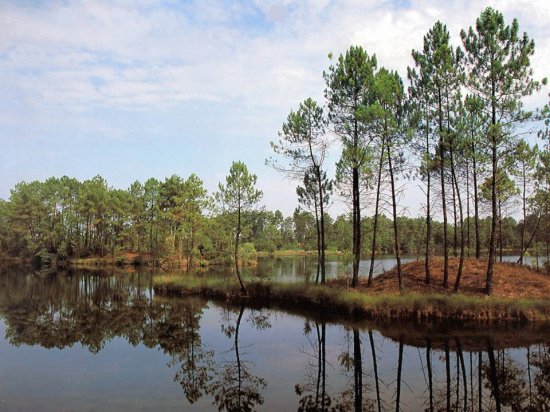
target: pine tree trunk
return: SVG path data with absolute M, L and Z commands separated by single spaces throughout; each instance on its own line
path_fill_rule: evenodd
M 441 91 L 438 91 L 439 124 L 439 150 L 441 195 L 442 204 L 443 224 L 443 237 L 444 257 L 443 280 L 443 284 L 444 288 L 448 288 L 448 267 L 449 263 L 448 236 L 446 198 L 444 168 L 445 167 L 444 156 L 443 125 L 442 102 L 441 95 Z
M 359 172 L 357 167 L 354 167 L 352 173 L 352 183 L 353 187 L 352 191 L 353 213 L 353 256 L 354 254 L 353 263 L 353 273 L 351 287 L 354 288 L 358 286 L 358 277 L 360 260 L 361 250 L 361 224 L 359 190 Z
M 427 165 L 427 181 L 426 204 L 426 228 L 425 251 L 425 283 L 429 284 L 431 279 L 430 266 L 430 252 L 431 230 L 431 207 L 430 200 L 431 180 L 430 165 Z M 430 154 L 429 149 L 429 137 L 428 118 L 426 121 L 426 161 L 429 162 L 429 158 Z
M 476 259 L 480 259 L 481 255 L 481 246 L 479 222 L 479 200 L 477 178 L 477 171 L 475 153 L 475 147 L 472 143 L 473 161 L 473 174 L 474 196 L 474 217 L 475 237 L 476 241 L 475 246 L 475 255 Z
M 367 286 L 370 287 L 372 284 L 375 257 L 376 253 L 377 234 L 378 230 L 379 204 L 380 199 L 381 181 L 383 161 L 384 151 L 384 145 L 382 145 L 380 157 L 379 162 L 377 182 L 377 187 L 376 196 L 374 217 L 373 228 L 373 233 L 371 253 L 371 260 L 369 269 L 368 282 Z
M 486 283 L 485 292 L 488 296 L 492 294 L 493 284 L 493 271 L 496 252 L 496 227 L 498 215 L 496 186 L 497 172 L 497 151 L 495 138 L 493 136 L 492 155 L 492 185 L 491 183 L 492 191 L 492 212 L 491 227 L 489 249 L 488 263 L 486 277 Z
M 523 260 L 525 240 L 526 226 L 526 175 L 525 164 L 523 164 L 522 172 L 523 184 L 522 202 L 523 220 L 523 225 L 521 235 L 521 248 L 519 260 L 519 264 L 523 266 Z
M 241 211 L 239 206 L 237 214 L 238 218 L 237 223 L 237 228 L 235 242 L 234 254 L 235 264 L 235 268 L 237 276 L 240 286 L 241 293 L 247 296 L 247 290 L 243 282 L 240 274 L 239 265 L 238 254 L 239 240 L 241 229 Z
M 324 201 L 324 192 L 322 182 L 322 178 L 320 169 L 317 165 L 316 169 L 318 184 L 319 198 L 320 220 L 320 256 L 321 278 L 321 283 L 325 284 L 326 279 L 325 256 L 326 245 L 325 244 L 325 240 Z
M 362 380 L 363 376 L 362 366 L 361 349 L 361 344 L 360 335 L 358 329 L 353 329 L 354 349 L 354 390 L 355 398 L 354 396 L 355 412 L 361 412 L 363 409 L 363 384 Z
M 389 143 L 387 141 L 386 145 L 388 162 L 390 178 L 392 201 L 393 222 L 394 234 L 394 243 L 395 253 L 397 264 L 397 268 L 398 280 L 399 288 L 401 292 L 404 290 L 404 283 L 401 270 L 400 249 L 399 234 L 398 229 L 397 214 L 396 193 L 394 177 L 393 169 L 392 165 L 391 152 Z
M 460 192 L 457 179 L 455 168 L 453 151 L 451 149 L 450 153 L 451 159 L 451 169 L 453 185 L 454 185 L 459 209 L 460 231 L 460 253 L 459 264 L 458 268 L 455 282 L 453 290 L 457 292 L 460 286 L 460 283 L 463 270 L 464 260 L 464 228 L 463 209 L 462 205 Z M 455 234 L 456 232 L 456 216 L 455 218 Z

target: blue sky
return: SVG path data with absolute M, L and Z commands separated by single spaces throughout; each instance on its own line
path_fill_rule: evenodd
M 548 75 L 550 59 L 550 6 L 544 1 L 457 2 L 427 1 L 338 1 L 320 0 L 298 1 L 126 1 L 0 1 L 0 166 L 0 198 L 8 199 L 10 190 L 17 182 L 66 175 L 83 180 L 101 174 L 113 187 L 126 188 L 135 180 L 145 181 L 148 177 L 164 178 L 175 173 L 184 177 L 196 172 L 211 192 L 225 176 L 233 160 L 243 160 L 258 177 L 258 184 L 264 192 L 264 205 L 290 214 L 296 205 L 294 185 L 263 164 L 271 154 L 269 142 L 277 138 L 277 133 L 290 110 L 310 96 L 322 102 L 323 70 L 329 66 L 328 53 L 338 54 L 355 43 L 378 55 L 379 64 L 406 74 L 411 49 L 422 47 L 422 37 L 438 18 L 446 23 L 456 44 L 460 29 L 473 25 L 483 7 L 491 5 L 502 11 L 508 23 L 517 16 L 521 29 L 536 41 L 536 54 L 532 61 L 537 79 Z M 413 182 L 405 197 L 409 215 L 416 216 L 421 198 Z M 527 100 L 528 107 L 535 108 L 547 101 L 547 90 Z M 336 214 L 345 209 L 337 200 L 331 210 Z

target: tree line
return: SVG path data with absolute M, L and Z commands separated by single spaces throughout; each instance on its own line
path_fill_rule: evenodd
M 122 250 L 150 253 L 154 258 L 177 257 L 191 267 L 200 259 L 221 260 L 232 254 L 238 276 L 238 255 L 256 249 L 309 248 L 318 250 L 318 282 L 325 283 L 325 251 L 332 248 L 352 252 L 352 286 L 358 286 L 359 260 L 367 252 L 372 262 L 380 251 L 395 253 L 400 289 L 404 288 L 401 270 L 402 253 L 422 255 L 425 261 L 425 282 L 431 283 L 430 262 L 434 254 L 444 255 L 443 284 L 449 288 L 449 259 L 452 254 L 460 259 L 454 289 L 459 289 L 464 259 L 471 254 L 480 260 L 483 249 L 487 251 L 486 293 L 491 294 L 494 261 L 508 248 L 519 249 L 521 264 L 526 251 L 542 241 L 548 246 L 550 197 L 549 104 L 536 112 L 525 111 L 522 100 L 547 82 L 534 80 L 530 62 L 535 46 L 526 34 L 520 35 L 518 21 L 507 26 L 501 13 L 489 7 L 482 12 L 474 26 L 460 32 L 462 46 L 454 47 L 445 25 L 438 20 L 425 36 L 422 50 L 412 50 L 412 65 L 407 70 L 408 88 L 397 72 L 380 66 L 375 55 L 369 55 L 361 46 L 353 46 L 337 57 L 323 74 L 325 82 L 324 105 L 309 98 L 291 111 L 272 145 L 275 156 L 266 162 L 298 183 L 297 193 L 300 206 L 291 217 L 255 208 L 263 193 L 255 188 L 256 178 L 242 162 L 234 162 L 225 181 L 213 196 L 208 195 L 200 178 L 193 174 L 186 179 L 174 175 L 162 181 L 152 178 L 143 183 L 135 182 L 126 190 L 112 189 L 101 176 L 82 182 L 66 177 L 49 179 L 44 182 L 19 183 L 12 191 L 9 201 L 0 201 L 0 251 L 5 254 L 54 253 L 61 257 L 113 254 Z M 425 193 L 424 218 L 405 218 L 402 198 L 404 183 L 414 179 Z M 331 197 L 337 195 L 347 201 L 351 212 L 333 220 L 327 212 Z M 341 151 L 334 178 L 327 176 L 327 157 L 334 140 Z M 529 144 L 522 136 L 528 132 L 526 124 L 538 120 L 541 147 Z M 518 224 L 511 216 L 517 200 L 523 217 Z M 372 265 L 368 278 L 369 286 L 373 278 Z
M 152 178 L 143 183 L 136 181 L 125 190 L 111 188 L 105 179 L 99 176 L 83 181 L 68 177 L 50 178 L 44 181 L 21 182 L 12 189 L 9 200 L 0 202 L 0 254 L 6 256 L 32 256 L 43 253 L 55 254 L 61 260 L 75 257 L 104 256 L 128 252 L 147 254 L 158 259 L 181 256 L 189 267 L 199 264 L 201 260 L 222 261 L 235 252 L 228 212 L 216 207 L 215 195 L 209 196 L 200 178 L 193 174 L 186 179 L 174 174 L 162 181 Z M 262 209 L 248 210 L 243 213 L 240 254 L 244 254 L 247 248 L 264 252 L 274 252 L 280 250 L 316 250 L 318 241 L 316 219 L 314 212 L 298 207 L 291 216 L 284 216 L 282 212 Z M 362 218 L 362 230 L 365 238 L 361 254 L 370 256 L 374 221 L 377 220 L 377 240 L 375 254 L 393 254 L 393 221 L 382 213 L 376 220 L 374 216 Z M 352 245 L 351 214 L 342 214 L 334 218 L 325 212 L 325 244 L 328 251 L 348 252 Z M 407 255 L 422 256 L 426 227 L 425 218 L 400 216 L 397 220 L 399 229 L 402 234 L 399 247 Z M 520 249 L 524 224 L 506 216 L 502 222 L 502 244 L 504 251 Z M 443 227 L 441 222 L 432 221 L 432 253 L 442 254 Z M 550 241 L 549 230 L 539 230 L 532 243 L 541 249 L 541 254 L 547 254 L 546 246 Z M 480 219 L 480 244 L 487 249 L 490 226 L 490 217 Z M 528 214 L 524 231 L 531 234 L 540 223 L 536 214 Z M 475 233 L 472 229 L 466 240 L 466 253 L 475 257 Z M 458 253 L 459 245 L 451 243 L 451 251 Z M 473 229 L 473 218 L 463 224 Z M 450 224 L 447 231 L 452 234 L 453 228 Z

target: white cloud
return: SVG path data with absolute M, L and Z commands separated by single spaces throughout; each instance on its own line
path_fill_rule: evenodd
M 192 99 L 223 101 L 238 100 L 247 105 L 289 106 L 311 94 L 320 96 L 323 85 L 321 72 L 328 64 L 326 57 L 329 51 L 340 53 L 351 44 L 360 44 L 379 57 L 380 64 L 397 69 L 404 75 L 412 48 L 421 48 L 423 36 L 438 17 L 447 23 L 454 39 L 458 43 L 458 30 L 473 24 L 482 7 L 476 2 L 413 2 L 409 8 L 395 8 L 384 2 L 345 1 L 341 2 L 257 2 L 254 7 L 242 4 L 223 7 L 221 3 L 212 0 L 197 2 L 185 9 L 159 7 L 155 3 L 143 2 L 136 7 L 133 2 L 106 3 L 94 1 L 59 3 L 38 8 L 3 5 L 0 17 L 0 69 L 4 86 L 18 89 L 33 100 L 79 108 L 87 104 L 122 107 L 157 105 Z M 547 27 L 550 10 L 544 2 L 498 2 L 509 22 L 514 15 L 519 15 L 521 27 L 537 33 L 537 54 L 533 61 L 536 72 L 542 76 L 548 62 L 550 37 Z M 254 30 L 254 23 L 247 22 L 246 16 L 262 20 L 263 30 Z
M 329 66 L 328 53 L 340 54 L 352 44 L 363 45 L 371 55 L 376 53 L 379 63 L 405 75 L 412 48 L 421 49 L 423 36 L 439 18 L 446 24 L 456 45 L 460 43 L 459 30 L 475 24 L 475 19 L 486 5 L 492 5 L 503 12 L 507 22 L 518 16 L 521 30 L 535 38 L 537 51 L 532 61 L 537 78 L 549 75 L 547 66 L 550 60 L 550 5 L 545 1 L 461 1 L 411 0 L 409 4 L 398 7 L 387 1 L 340 0 L 225 2 L 214 0 L 198 0 L 189 3 L 175 0 L 166 2 L 121 0 L 109 2 L 80 0 L 47 2 L 38 6 L 24 6 L 7 2 L 0 3 L 0 89 L 7 92 L 0 99 L 0 107 L 6 108 L 0 117 L 0 127 L 22 121 L 35 122 L 34 130 L 70 122 L 92 128 L 99 136 L 123 138 L 128 134 L 117 125 L 93 116 L 93 110 L 151 111 L 191 101 L 205 101 L 240 110 L 231 111 L 242 116 L 227 123 L 226 133 L 262 136 L 266 143 L 274 138 L 285 114 L 307 96 L 322 99 L 324 84 L 321 72 Z M 547 101 L 546 92 L 528 100 L 534 107 Z M 287 197 L 293 196 L 293 191 L 283 184 L 276 193 L 287 192 Z M 161 134 L 163 124 L 150 126 Z M 266 158 L 270 153 L 258 153 L 257 157 Z

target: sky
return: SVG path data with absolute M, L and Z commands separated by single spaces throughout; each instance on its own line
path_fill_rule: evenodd
M 110 1 L 0 1 L 0 198 L 8 200 L 11 189 L 19 182 L 66 176 L 84 180 L 100 174 L 112 187 L 126 189 L 135 179 L 143 182 L 152 176 L 161 180 L 175 173 L 185 178 L 195 172 L 212 193 L 227 174 L 232 162 L 241 159 L 258 178 L 258 186 L 264 193 L 262 204 L 271 210 L 279 209 L 287 216 L 297 207 L 295 185 L 264 163 L 273 154 L 269 143 L 278 139 L 278 132 L 290 111 L 309 96 L 323 104 L 323 72 L 330 64 L 329 53 L 337 56 L 353 45 L 362 45 L 369 54 L 376 54 L 379 65 L 396 70 L 405 78 L 407 66 L 412 65 L 411 49 L 421 49 L 424 35 L 438 19 L 447 25 L 453 43 L 460 44 L 459 31 L 473 25 L 486 5 L 501 10 L 507 24 L 517 17 L 520 29 L 536 41 L 536 52 L 531 61 L 536 79 L 550 75 L 550 3 L 545 0 L 517 1 L 367 1 L 363 0 L 249 1 L 212 0 L 180 1 L 119 0 Z M 410 182 L 403 201 L 408 215 L 418 215 L 423 197 L 416 183 Z M 527 108 L 538 108 L 548 101 L 548 88 L 526 100 Z M 337 198 L 329 211 L 338 215 L 346 208 Z M 329 160 L 334 164 L 339 150 L 335 147 Z

